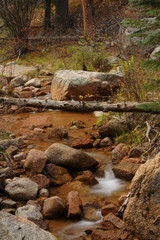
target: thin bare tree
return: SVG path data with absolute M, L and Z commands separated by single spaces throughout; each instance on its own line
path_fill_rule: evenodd
M 30 30 L 30 26 L 34 13 L 36 7 L 38 2 L 38 0 L 0 0 L 0 18 L 2 18 L 4 23 L 4 25 L 7 30 L 8 36 L 12 38 L 14 40 L 15 46 L 15 50 L 21 49 L 22 52 L 26 51 L 28 44 L 28 37 Z

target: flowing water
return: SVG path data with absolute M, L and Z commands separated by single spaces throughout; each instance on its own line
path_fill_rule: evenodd
M 78 190 L 77 185 L 73 185 L 71 189 L 66 185 L 59 188 L 52 188 L 51 193 L 52 195 L 56 195 L 56 194 L 64 199 L 66 199 L 68 192 L 72 190 L 77 190 L 82 201 L 83 205 L 87 203 L 91 204 L 96 202 L 100 204 L 102 202 L 106 200 L 112 202 L 117 202 L 118 198 L 122 195 L 127 193 L 129 184 L 126 181 L 116 178 L 112 170 L 111 156 L 106 153 L 102 152 L 97 152 L 94 150 L 85 152 L 90 155 L 96 159 L 100 162 L 106 164 L 106 168 L 104 177 L 96 177 L 99 183 L 93 186 L 88 188 L 83 185 L 78 185 Z M 64 220 L 60 221 L 52 220 L 50 222 L 50 229 L 52 233 L 56 236 L 58 240 L 78 240 L 82 237 L 86 235 L 85 230 L 92 228 L 100 223 L 102 218 L 100 209 L 96 209 L 98 210 L 92 212 L 92 218 L 97 220 L 93 221 L 87 220 L 83 218 L 83 219 L 77 222 L 70 220 Z
M 88 137 L 89 133 L 94 133 L 93 123 L 94 125 L 98 119 L 94 114 L 90 113 L 71 113 L 59 111 L 46 111 L 48 112 L 34 113 L 25 113 L 14 115 L 7 115 L 1 116 L 0 128 L 6 130 L 19 136 L 24 136 L 25 134 L 28 144 L 32 144 L 42 150 L 46 150 L 54 141 L 48 139 L 48 133 L 54 128 L 58 127 L 67 129 L 69 134 L 69 138 L 60 142 L 70 145 L 73 139 L 81 137 Z M 55 187 L 50 189 L 50 194 L 59 196 L 66 200 L 67 195 L 69 191 L 73 190 L 77 190 L 82 201 L 83 205 L 88 204 L 96 203 L 100 203 L 105 200 L 113 202 L 116 202 L 121 195 L 127 192 L 128 183 L 119 179 L 115 177 L 112 171 L 111 159 L 111 155 L 102 149 L 92 149 L 85 151 L 88 155 L 89 154 L 100 162 L 106 165 L 105 176 L 97 179 L 99 183 L 92 187 L 80 183 L 74 182 L 71 184 L 66 184 L 59 187 Z M 72 220 L 66 219 L 66 215 L 62 219 L 49 220 L 50 231 L 60 240 L 77 240 L 86 233 L 83 231 L 96 225 L 101 221 L 101 217 L 100 210 L 97 208 L 92 214 L 92 218 L 96 220 L 93 221 L 87 220 L 84 218 L 77 222 Z M 79 120 L 85 123 L 85 128 L 79 129 L 75 129 L 70 127 L 70 123 L 74 121 L 79 121 Z M 46 127 L 43 133 L 35 133 L 32 128 L 32 126 L 37 127 L 41 127 L 45 125 Z

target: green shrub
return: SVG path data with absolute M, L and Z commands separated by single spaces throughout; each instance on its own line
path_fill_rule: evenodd
M 146 111 L 152 111 L 152 113 L 160 113 L 160 101 L 156 101 L 156 102 L 147 103 L 141 104 L 137 106 L 137 109 L 142 109 Z
M 146 130 L 146 126 L 141 125 L 137 125 L 135 129 L 130 132 L 124 132 L 121 136 L 117 137 L 116 141 L 118 142 L 116 143 L 124 143 L 130 145 L 134 144 L 135 146 L 141 144 L 145 136 Z
M 82 39 L 79 41 L 77 46 L 73 45 L 68 47 L 67 52 L 72 54 L 72 59 L 76 66 L 76 67 L 84 70 L 97 71 L 107 71 L 111 69 L 111 67 L 109 63 L 107 58 L 108 54 L 106 51 L 104 46 L 103 43 L 97 40 L 86 41 L 84 38 L 80 38 Z
M 148 100 L 150 96 L 147 88 L 145 87 L 153 81 L 154 78 L 156 82 L 157 75 L 154 73 L 153 75 L 153 72 L 149 72 L 141 66 L 141 62 L 140 60 L 136 61 L 134 57 L 132 55 L 131 58 L 127 61 L 125 61 L 121 63 L 122 67 L 122 71 L 124 75 L 122 82 L 121 91 L 120 89 L 119 95 L 123 97 L 125 100 L 132 101 L 137 101 L 139 102 L 144 101 L 148 101 Z
M 29 71 L 26 73 L 24 75 L 30 78 L 33 78 L 38 76 L 38 70 L 31 70 L 33 71 Z
M 107 120 L 106 115 L 104 114 L 102 114 L 99 118 L 95 125 L 98 127 L 102 126 Z

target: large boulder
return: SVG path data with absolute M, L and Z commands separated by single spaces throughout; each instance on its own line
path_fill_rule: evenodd
M 112 74 L 92 72 L 82 71 L 66 70 L 62 70 L 56 72 L 52 81 L 51 90 L 51 95 L 53 100 L 69 100 L 73 99 L 78 100 L 81 95 L 85 100 L 86 96 L 91 97 L 91 100 L 96 99 L 99 97 L 106 96 L 104 97 L 111 95 L 112 91 L 113 90 L 119 87 L 119 80 L 121 80 L 122 76 L 117 74 Z
M 41 173 L 46 163 L 47 159 L 46 155 L 42 151 L 34 149 L 31 149 L 28 154 L 24 165 L 25 168 L 30 170 L 30 173 L 32 176 L 37 174 Z
M 135 176 L 132 181 L 131 188 L 131 193 L 130 198 L 128 202 L 127 207 L 124 213 L 124 220 L 126 224 L 128 229 L 134 233 L 139 239 L 144 240 L 156 240 L 160 239 L 160 152 L 152 159 L 150 159 L 138 169 Z
M 56 238 L 52 234 L 48 232 L 43 230 L 34 223 L 25 218 L 17 217 L 11 214 L 1 211 L 0 214 L 0 239 L 3 240 L 23 240 L 21 239 L 30 240 L 38 240 L 36 239 L 43 240 L 56 240 Z
M 74 149 L 66 145 L 58 143 L 54 143 L 47 149 L 45 153 L 46 153 L 49 162 L 64 167 L 69 167 L 78 169 L 83 170 L 90 168 L 98 164 L 98 162 L 93 158 L 80 150 Z
M 34 182 L 28 178 L 18 178 L 10 182 L 6 185 L 5 190 L 9 195 L 12 199 L 18 200 L 21 201 L 25 201 L 36 198 L 38 190 L 38 184 Z

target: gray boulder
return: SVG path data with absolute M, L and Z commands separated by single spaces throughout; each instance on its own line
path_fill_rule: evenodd
M 139 239 L 144 240 L 156 240 L 160 239 L 160 152 L 152 159 L 150 159 L 138 169 L 135 176 L 132 181 L 131 188 L 131 195 L 127 205 L 127 207 L 124 213 L 124 220 L 127 226 L 127 229 L 134 233 Z
M 25 218 L 17 217 L 11 214 L 4 212 L 1 211 L 0 214 L 0 239 L 3 240 L 23 240 L 21 239 L 30 240 L 52 240 L 56 240 L 56 238 L 52 234 L 48 232 L 43 230 L 34 223 Z
M 54 143 L 46 150 L 45 154 L 46 154 L 48 158 L 48 162 L 53 163 L 60 166 L 65 167 L 70 167 L 72 168 L 84 170 L 92 167 L 98 164 L 98 162 L 93 158 L 80 150 L 75 149 L 63 144 L 58 143 Z
M 34 205 L 25 205 L 27 206 L 23 206 L 18 208 L 17 209 L 15 213 L 15 215 L 20 217 L 24 218 L 39 219 L 37 220 L 43 219 L 43 217 L 38 208 Z
M 19 139 L 8 139 L 0 140 L 0 146 L 5 149 L 9 148 L 11 146 L 15 146 L 19 147 L 25 144 L 24 143 L 24 142 L 22 138 L 17 138 Z
M 36 68 L 23 65 L 13 64 L 14 65 L 8 64 L 7 63 L 5 67 L 1 65 L 0 66 L 0 74 L 2 74 L 6 76 L 6 77 L 10 77 L 13 78 L 17 77 L 21 75 L 25 75 L 27 73 L 32 71 L 36 71 Z
M 119 87 L 119 80 L 121 80 L 122 76 L 123 75 L 92 72 L 82 71 L 66 70 L 62 70 L 56 72 L 52 81 L 51 90 L 51 95 L 53 100 L 69 100 L 73 99 L 78 100 L 80 95 L 81 96 L 85 99 L 86 96 L 90 97 L 92 101 L 94 98 L 97 99 L 97 97 L 107 96 L 111 95 L 113 89 Z
M 12 89 L 16 87 L 23 86 L 27 81 L 28 80 L 26 76 L 19 76 L 17 77 L 12 79 L 9 84 L 9 87 Z
M 32 79 L 26 82 L 24 86 L 27 86 L 25 87 L 29 86 L 40 87 L 41 85 L 41 83 L 39 79 L 35 78 Z
M 13 180 L 14 181 L 8 183 L 5 188 L 5 190 L 9 195 L 12 199 L 21 201 L 25 201 L 36 198 L 38 190 L 38 184 L 34 182 L 28 178 L 20 178 Z

